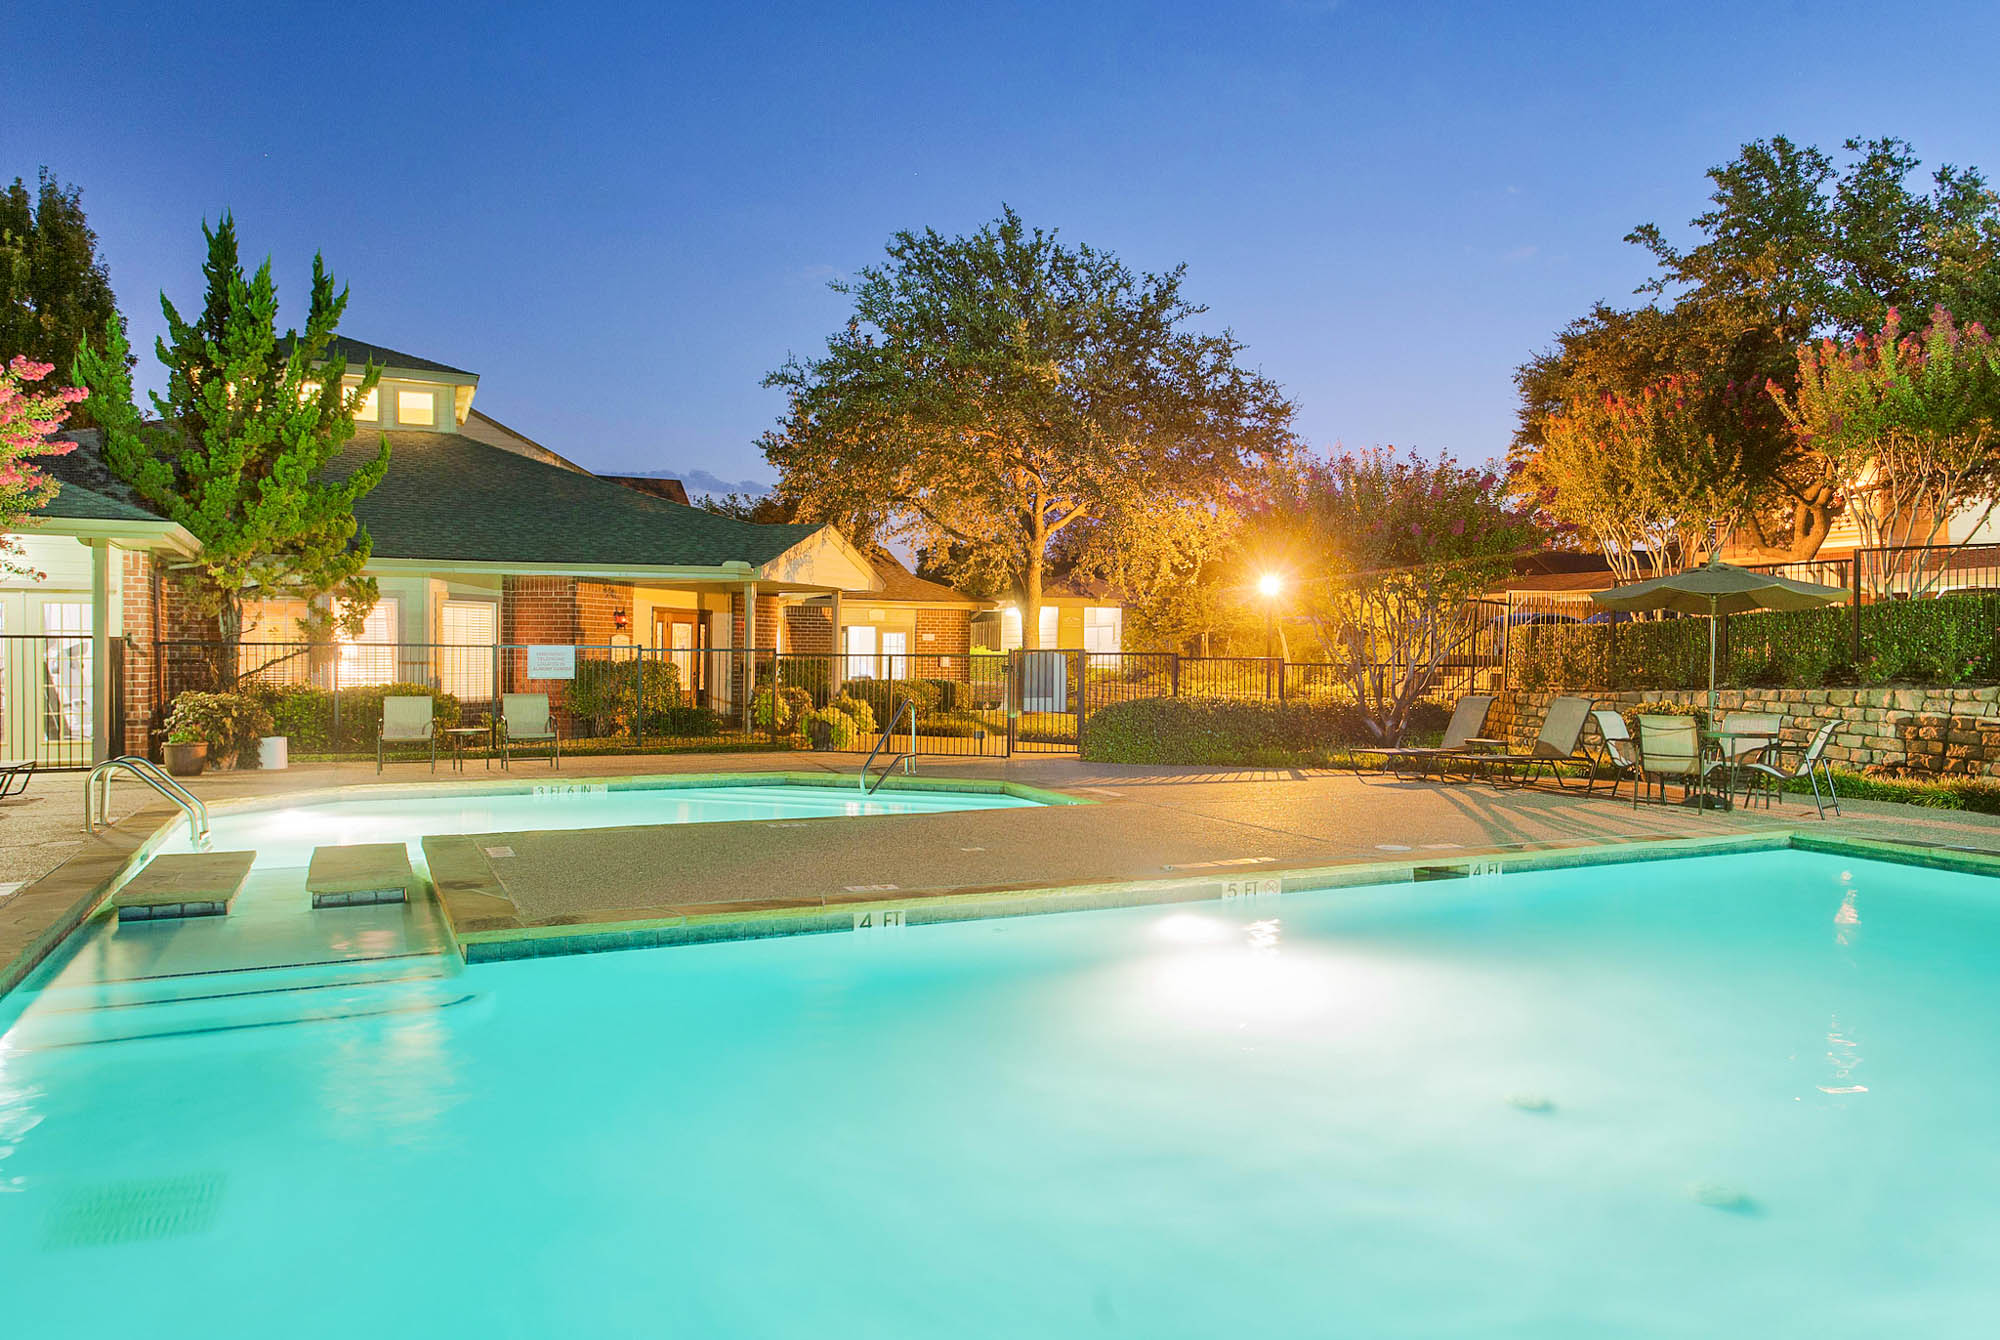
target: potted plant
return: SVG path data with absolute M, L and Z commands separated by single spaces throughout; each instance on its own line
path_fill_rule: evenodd
M 207 760 L 208 744 L 192 726 L 182 726 L 167 734 L 164 746 L 165 763 L 169 774 L 179 777 L 196 777 L 203 772 Z

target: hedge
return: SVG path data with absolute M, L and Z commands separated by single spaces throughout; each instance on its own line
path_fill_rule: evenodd
M 1167 765 L 1267 765 L 1323 761 L 1331 750 L 1358 738 L 1358 720 L 1353 708 L 1347 704 L 1181 697 L 1137 699 L 1108 705 L 1091 714 L 1081 727 L 1080 757 L 1092 762 Z
M 1726 658 L 1718 668 L 1718 681 L 1732 687 L 1816 687 L 1903 682 L 1945 686 L 2000 681 L 2000 593 L 1984 592 L 1869 603 L 1861 609 L 1861 659 L 1853 657 L 1853 611 L 1845 605 L 1790 612 L 1759 612 L 1728 617 Z M 1512 685 L 1524 689 L 1690 689 L 1707 685 L 1710 628 L 1705 618 L 1671 618 L 1612 624 L 1532 624 L 1513 627 L 1508 657 Z

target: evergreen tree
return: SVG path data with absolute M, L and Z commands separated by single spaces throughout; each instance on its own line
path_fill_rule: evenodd
M 58 376 L 69 375 L 81 344 L 104 327 L 117 310 L 106 268 L 96 252 L 96 235 L 87 223 L 78 187 L 62 185 L 43 167 L 33 192 L 19 177 L 0 196 L 0 364 L 19 357 L 55 366 Z M 77 406 L 72 420 L 80 426 L 94 422 L 88 402 Z
M 251 277 L 241 267 L 233 219 L 226 213 L 207 237 L 206 292 L 202 309 L 190 322 L 162 295 L 168 334 L 155 347 L 167 374 L 167 393 L 151 397 L 160 422 L 144 425 L 133 405 L 126 334 L 116 317 L 107 324 L 104 350 L 84 346 L 77 363 L 106 431 L 105 459 L 112 471 L 202 543 L 202 553 L 180 576 L 185 592 L 199 610 L 216 616 L 225 642 L 239 638 L 244 601 L 277 598 L 338 601 L 340 623 L 355 630 L 376 599 L 375 583 L 359 576 L 372 547 L 353 513 L 354 503 L 381 482 L 390 457 L 386 436 L 372 458 L 343 475 L 337 464 L 354 432 L 353 411 L 379 378 L 379 368 L 369 364 L 355 388 L 342 384 L 343 366 L 327 356 L 347 299 L 316 254 L 305 331 L 276 334 L 278 300 L 268 257 Z

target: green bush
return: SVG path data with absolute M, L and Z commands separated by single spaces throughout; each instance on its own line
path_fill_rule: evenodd
M 1882 801 L 1935 809 L 1960 810 L 2000 815 L 2000 783 L 1989 779 L 1921 779 L 1902 777 L 1879 777 L 1838 770 L 1835 774 L 1836 792 L 1840 798 Z M 1811 795 L 1811 785 L 1803 778 L 1785 782 L 1785 791 Z
M 721 734 L 725 725 L 721 716 L 709 708 L 697 706 L 675 706 L 655 714 L 649 713 L 646 727 L 648 735 L 673 739 L 704 738 Z
M 1079 753 L 1088 762 L 1173 765 L 1269 765 L 1320 761 L 1330 750 L 1359 738 L 1359 720 L 1352 708 L 1343 704 L 1322 706 L 1307 702 L 1182 697 L 1137 699 L 1109 705 L 1091 714 L 1083 726 Z
M 929 679 L 891 680 L 868 678 L 856 678 L 844 681 L 843 694 L 867 703 L 876 722 L 886 722 L 905 699 L 915 702 L 920 715 L 939 710 L 944 694 L 938 685 L 949 682 Z
M 839 712 L 850 717 L 858 731 L 871 739 L 877 734 L 879 729 L 873 709 L 868 702 L 848 692 L 843 692 L 832 700 L 826 709 Z
M 765 687 L 757 690 L 752 699 L 751 718 L 753 728 L 770 734 L 785 735 L 796 729 L 805 716 L 814 710 L 811 698 L 804 690 L 796 687 Z
M 832 706 L 808 712 L 803 726 L 814 748 L 837 751 L 855 751 L 864 737 L 855 716 Z
M 631 731 L 636 710 L 642 714 L 646 731 L 661 729 L 668 713 L 682 705 L 679 670 L 671 660 L 647 658 L 636 665 L 632 660 L 577 660 L 576 675 L 563 692 L 562 698 L 580 735 L 600 736 Z
M 224 765 L 245 750 L 254 750 L 257 739 L 272 732 L 272 714 L 255 693 L 209 693 L 189 691 L 175 697 L 163 724 L 169 736 L 185 741 L 206 742 L 212 761 Z
M 389 696 L 427 696 L 433 699 L 433 720 L 440 730 L 460 723 L 462 707 L 455 695 L 438 692 L 423 684 L 406 683 L 345 688 L 338 694 L 337 733 L 334 695 L 324 690 L 306 687 L 259 691 L 258 697 L 270 714 L 273 733 L 288 736 L 295 751 L 305 753 L 373 752 L 382 716 L 382 700 Z
M 776 679 L 779 686 L 801 689 L 816 703 L 825 697 L 830 681 L 830 659 L 812 656 L 786 656 L 778 658 Z
M 2000 676 L 2000 597 L 1986 593 L 1879 602 L 1863 607 L 1863 644 L 1868 679 L 1877 683 L 1898 681 L 1951 686 Z

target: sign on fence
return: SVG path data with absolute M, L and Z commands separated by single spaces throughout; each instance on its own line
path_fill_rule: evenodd
M 576 675 L 576 648 L 572 645 L 532 645 L 526 648 L 526 677 L 531 680 L 573 680 Z

